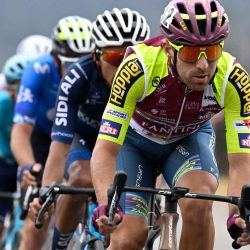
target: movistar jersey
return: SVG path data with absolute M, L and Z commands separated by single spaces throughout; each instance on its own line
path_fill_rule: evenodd
M 29 65 L 27 67 L 24 72 L 21 82 L 16 104 L 14 118 L 14 122 L 21 124 L 26 123 L 31 124 L 35 126 L 41 131 L 45 134 L 50 135 L 52 125 L 53 125 L 54 112 L 54 108 L 56 99 L 57 91 L 60 81 L 60 77 L 59 72 L 54 63 L 52 56 L 48 54 L 44 56 L 37 59 Z
M 0 94 L 0 157 L 4 160 L 11 161 L 15 162 L 10 148 L 10 136 L 12 124 L 14 105 L 14 101 L 11 97 L 7 91 L 1 91 Z
M 61 81 L 58 93 L 56 107 L 56 114 L 52 132 L 52 140 L 59 141 L 69 144 L 71 143 L 74 135 L 76 133 L 83 137 L 86 142 L 92 146 L 94 145 L 98 134 L 101 118 L 110 93 L 110 88 L 107 87 L 97 68 L 96 64 L 93 60 L 91 55 L 84 57 L 74 64 L 70 66 Z
M 249 77 L 247 73 L 232 55 L 224 51 L 221 57 L 218 61 L 217 69 L 214 78 L 204 91 L 190 91 L 179 79 L 168 55 L 168 48 L 167 43 L 163 36 L 159 36 L 148 40 L 143 43 L 128 48 L 126 58 L 120 66 L 116 74 L 113 84 L 108 104 L 103 115 L 99 137 L 122 145 L 129 125 L 138 133 L 147 138 L 160 144 L 167 144 L 180 139 L 195 132 L 223 108 L 225 115 L 227 146 L 229 153 L 242 152 L 250 152 L 250 88 Z

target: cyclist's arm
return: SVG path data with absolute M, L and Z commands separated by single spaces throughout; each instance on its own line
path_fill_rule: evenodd
M 228 195 L 237 196 L 239 196 L 241 192 L 242 186 L 242 185 L 250 183 L 250 154 L 248 153 L 236 153 L 234 154 L 230 154 L 228 155 L 229 165 L 229 176 L 228 191 Z M 229 210 L 230 208 L 229 213 L 230 215 L 235 214 L 239 214 L 238 207 L 231 205 L 230 204 Z
M 91 159 L 91 174 L 93 182 L 94 187 L 98 201 L 99 204 L 107 204 L 107 187 L 108 187 L 113 183 L 114 175 L 116 167 L 116 158 L 120 150 L 120 145 L 106 140 L 100 139 L 98 139 Z
M 11 136 L 11 149 L 15 158 L 19 165 L 30 164 L 36 163 L 35 162 L 35 160 L 30 140 L 33 129 L 33 125 L 29 124 L 14 124 L 12 129 Z
M 37 111 L 37 106 L 39 102 L 40 98 L 40 90 L 43 82 L 43 78 L 36 72 L 34 68 L 34 64 L 30 64 L 26 69 L 23 75 L 20 86 L 19 91 L 16 102 L 15 110 L 13 119 L 14 123 L 11 135 L 11 148 L 16 159 L 19 165 L 30 164 L 35 163 L 35 160 L 32 148 L 30 139 L 32 134 L 35 123 Z
M 42 185 L 45 186 L 51 185 L 54 182 L 58 182 L 58 183 L 62 182 L 63 178 L 64 171 L 64 167 L 66 163 L 67 158 L 67 154 L 70 147 L 70 144 L 63 143 L 58 141 L 53 141 L 50 146 L 49 156 L 48 157 L 46 163 L 45 169 L 43 175 Z
M 229 165 L 229 175 L 228 194 L 231 195 L 240 196 L 242 185 L 250 183 L 250 128 L 249 123 L 250 117 L 249 106 L 250 108 L 249 95 L 249 87 L 250 89 L 249 77 L 246 71 L 236 62 L 233 67 L 229 77 L 225 92 L 225 106 L 224 111 L 225 115 L 226 133 L 227 146 Z M 229 205 L 229 214 L 239 213 L 237 206 Z

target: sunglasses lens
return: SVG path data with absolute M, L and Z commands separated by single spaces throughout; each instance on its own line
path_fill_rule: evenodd
M 103 56 L 103 60 L 104 60 L 109 63 L 117 67 L 119 66 L 123 59 L 125 53 L 124 51 L 120 51 L 104 50 L 102 56 Z
M 180 59 L 186 62 L 191 62 L 189 63 L 195 62 L 199 59 L 201 55 L 205 55 L 208 61 L 212 61 L 218 60 L 222 53 L 222 48 L 218 43 L 217 45 L 205 46 L 197 47 L 193 47 L 185 46 L 182 48 L 180 50 L 178 54 Z

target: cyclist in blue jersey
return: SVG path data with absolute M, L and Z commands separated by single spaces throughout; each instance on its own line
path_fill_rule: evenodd
M 117 215 L 120 224 L 113 227 L 108 224 L 107 211 L 107 189 L 112 183 L 116 167 L 127 172 L 127 185 L 153 187 L 156 173 L 162 173 L 169 187 L 179 186 L 188 188 L 192 191 L 211 194 L 215 193 L 219 182 L 219 172 L 214 153 L 215 137 L 211 122 L 213 116 L 223 110 L 225 115 L 227 147 L 227 155 L 229 163 L 229 195 L 240 196 L 242 185 L 250 183 L 250 130 L 249 126 L 250 112 L 250 88 L 249 75 L 234 56 L 223 50 L 224 41 L 229 33 L 229 20 L 225 11 L 218 0 L 171 0 L 166 7 L 160 22 L 162 35 L 147 40 L 140 44 L 128 47 L 125 58 L 119 67 L 113 82 L 111 94 L 103 115 L 98 137 L 91 160 L 91 175 L 99 206 L 94 212 L 93 223 L 104 234 L 111 234 L 110 250 L 125 250 L 143 249 L 147 236 L 147 216 L 149 195 L 137 192 L 127 192 L 122 195 Z M 188 199 L 180 199 L 178 203 L 180 207 L 183 222 L 179 250 L 213 250 L 215 232 L 212 211 L 213 202 Z M 241 245 L 250 244 L 246 231 L 246 224 L 240 216 L 238 206 L 229 205 L 228 232 Z
M 61 82 L 57 99 L 56 112 L 52 134 L 52 142 L 50 148 L 50 152 L 46 164 L 43 179 L 43 186 L 50 185 L 54 182 L 62 182 L 63 178 L 65 162 L 69 179 L 68 184 L 74 186 L 88 187 L 92 186 L 90 174 L 90 159 L 99 129 L 101 117 L 108 99 L 110 92 L 110 87 L 118 66 L 122 60 L 127 46 L 139 43 L 149 36 L 149 27 L 145 18 L 136 11 L 127 8 L 119 9 L 115 8 L 110 11 L 106 10 L 103 14 L 98 15 L 96 19 L 93 23 L 93 36 L 95 40 L 96 47 L 92 57 L 91 55 L 83 58 L 70 67 L 68 69 Z M 52 249 L 66 249 L 74 231 L 80 221 L 83 217 L 84 207 L 87 197 L 79 196 L 65 196 L 58 199 L 56 207 L 56 224 Z M 35 215 L 39 205 L 33 201 L 31 212 Z M 115 113 L 112 115 L 120 115 Z
M 52 32 L 52 38 L 53 46 L 51 52 L 34 60 L 26 69 L 22 78 L 15 108 L 14 120 L 14 124 L 11 137 L 11 146 L 14 156 L 18 163 L 22 189 L 26 189 L 28 185 L 36 186 L 36 181 L 34 176 L 30 174 L 29 169 L 33 166 L 38 170 L 45 165 L 51 140 L 50 138 L 51 130 L 55 113 L 55 104 L 57 92 L 60 80 L 66 69 L 70 64 L 93 50 L 94 46 L 92 39 L 92 25 L 89 20 L 78 16 L 68 16 L 59 20 Z M 46 229 L 40 231 L 36 229 L 31 221 L 25 220 L 20 249 L 40 249 L 46 236 Z
M 14 55 L 7 60 L 3 68 L 3 74 L 5 78 L 7 85 L 4 91 L 0 91 L 0 192 L 12 192 L 16 191 L 16 186 L 17 164 L 12 154 L 10 147 L 10 137 L 13 121 L 14 106 L 20 82 L 21 77 L 25 68 L 30 61 L 29 57 L 25 55 Z M 6 199 L 0 198 L 0 244 L 3 230 L 4 222 L 5 217 L 7 213 L 11 213 L 13 206 L 13 201 L 10 199 Z

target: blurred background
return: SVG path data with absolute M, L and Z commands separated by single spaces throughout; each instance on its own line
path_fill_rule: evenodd
M 16 47 L 21 39 L 32 34 L 41 34 L 49 36 L 53 27 L 57 22 L 61 18 L 68 15 L 78 15 L 89 19 L 93 21 L 97 15 L 101 13 L 106 9 L 111 9 L 114 7 L 129 7 L 138 11 L 146 17 L 151 28 L 151 36 L 159 35 L 159 20 L 164 8 L 168 4 L 169 0 L 104 0 L 106 1 L 98 0 L 1 0 L 0 17 L 0 69 L 8 57 L 15 53 Z M 249 15 L 250 5 L 250 1 L 244 0 L 231 1 L 227 0 L 221 0 L 230 18 L 231 29 L 231 33 L 225 44 L 225 49 L 229 51 L 236 56 L 243 66 L 249 71 L 250 67 L 248 48 L 248 40 L 250 37 L 250 19 Z

